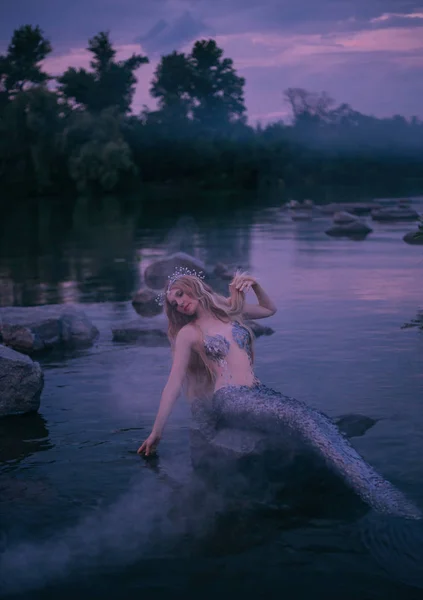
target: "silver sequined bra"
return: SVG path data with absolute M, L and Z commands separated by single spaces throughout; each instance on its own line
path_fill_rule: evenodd
M 204 345 L 206 353 L 210 358 L 222 366 L 226 365 L 226 358 L 230 349 L 230 343 L 228 339 L 222 335 L 219 334 L 212 336 L 205 335 L 204 339 Z M 239 348 L 246 351 L 251 365 L 252 361 L 251 335 L 247 329 L 237 322 L 232 322 L 232 332 L 233 338 Z

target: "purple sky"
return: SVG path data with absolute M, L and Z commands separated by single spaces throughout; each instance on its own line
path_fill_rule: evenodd
M 228 56 L 232 58 L 239 73 L 246 78 L 246 100 L 250 122 L 275 120 L 290 116 L 282 92 L 289 87 L 303 87 L 312 91 L 327 91 L 338 103 L 345 102 L 361 112 L 383 116 L 398 114 L 423 116 L 423 0 L 261 0 L 77 0 L 0 0 L 0 53 L 6 49 L 14 28 L 26 23 L 39 24 L 51 41 L 55 50 L 45 64 L 50 73 L 59 74 L 68 66 L 88 66 L 87 40 L 101 30 L 110 30 L 112 39 L 119 51 L 118 56 L 124 58 L 135 51 L 147 54 L 151 63 L 141 67 L 138 73 L 139 82 L 132 111 L 138 113 L 144 104 L 155 107 L 147 91 L 159 57 L 175 49 L 188 50 L 196 39 L 213 36 Z

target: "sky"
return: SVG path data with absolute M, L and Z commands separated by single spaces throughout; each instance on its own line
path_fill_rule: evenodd
M 161 55 L 177 50 L 188 52 L 195 40 L 214 38 L 227 57 L 232 58 L 237 72 L 246 79 L 245 96 L 249 121 L 266 123 L 281 119 L 288 120 L 291 113 L 282 93 L 289 87 L 300 87 L 315 92 L 327 92 L 338 104 L 347 103 L 360 112 L 382 117 L 398 114 L 423 117 L 423 0 L 118 0 L 0 0 L 0 54 L 5 51 L 15 28 L 25 24 L 39 25 L 52 43 L 54 51 L 45 61 L 45 69 L 52 74 L 61 74 L 68 66 L 89 67 L 89 54 L 86 50 L 88 39 L 100 31 L 108 30 L 118 52 L 118 58 L 126 58 L 134 52 L 148 55 L 150 63 L 141 67 L 137 73 L 138 83 L 132 109 L 136 115 L 145 105 L 154 108 L 154 101 L 149 94 L 150 82 Z

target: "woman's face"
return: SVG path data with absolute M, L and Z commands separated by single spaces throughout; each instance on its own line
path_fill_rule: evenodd
M 170 304 L 174 309 L 183 314 L 191 316 L 196 313 L 199 302 L 181 289 L 175 285 L 167 292 L 167 299 Z

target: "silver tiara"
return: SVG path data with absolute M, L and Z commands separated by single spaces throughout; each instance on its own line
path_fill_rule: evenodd
M 168 280 L 167 289 L 170 289 L 177 280 L 182 277 L 187 275 L 194 276 L 202 280 L 206 279 L 205 278 L 205 274 L 201 271 L 196 271 L 187 267 L 176 267 L 174 273 L 168 276 Z M 165 292 L 161 292 L 156 298 L 156 301 L 160 306 L 164 306 L 165 296 Z

